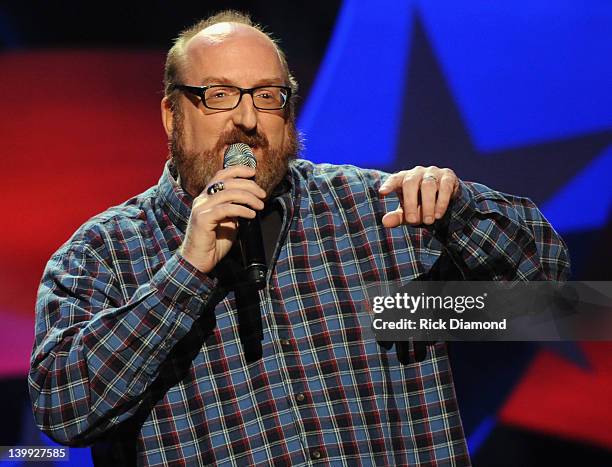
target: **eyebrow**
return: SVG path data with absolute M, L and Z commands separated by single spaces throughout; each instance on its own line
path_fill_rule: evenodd
M 225 84 L 230 85 L 237 86 L 236 82 L 228 78 L 220 76 L 211 76 L 203 78 L 200 82 L 200 86 L 210 85 Z M 285 80 L 281 78 L 276 77 L 274 78 L 267 78 L 258 80 L 254 83 L 252 87 L 257 87 L 263 85 L 285 85 Z

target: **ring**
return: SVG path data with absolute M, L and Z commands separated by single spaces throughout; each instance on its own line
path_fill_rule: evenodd
M 217 181 L 209 186 L 206 191 L 207 195 L 212 195 L 223 190 L 224 189 L 224 185 L 223 181 Z
M 424 177 L 423 176 L 422 182 L 423 182 L 427 180 L 433 180 L 437 185 L 438 181 L 438 178 L 433 175 L 428 175 Z

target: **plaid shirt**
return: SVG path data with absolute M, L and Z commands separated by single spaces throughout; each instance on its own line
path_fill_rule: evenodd
M 381 216 L 398 205 L 397 196 L 380 197 L 377 191 L 386 173 L 347 166 L 317 165 L 299 159 L 290 164 L 291 195 L 279 198 L 284 210 L 283 226 L 267 288 L 260 293 L 264 334 L 262 359 L 247 364 L 238 339 L 235 297 L 218 286 L 217 280 L 199 272 L 176 253 L 183 238 L 192 200 L 179 188 L 168 165 L 156 187 L 87 221 L 50 259 L 40 285 L 36 313 L 36 340 L 31 359 L 29 383 L 35 419 L 40 428 L 60 443 L 80 445 L 104 442 L 114 457 L 131 453 L 140 465 L 470 465 L 445 345 L 440 343 L 429 348 L 425 361 L 404 365 L 399 363 L 394 349 L 387 350 L 377 343 L 370 328 L 371 318 L 363 307 L 365 286 L 372 282 L 413 280 L 447 257 L 465 276 L 502 280 L 563 279 L 570 264 L 562 241 L 530 200 L 495 192 L 482 185 L 461 182 L 459 197 L 453 203 L 446 227 L 440 230 L 406 226 L 390 229 L 382 227 Z

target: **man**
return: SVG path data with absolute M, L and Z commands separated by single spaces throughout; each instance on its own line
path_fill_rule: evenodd
M 171 157 L 158 184 L 146 192 L 91 219 L 49 260 L 37 301 L 36 336 L 29 379 L 35 417 L 40 428 L 61 443 L 76 445 L 94 444 L 93 455 L 100 463 L 158 465 L 296 465 L 316 463 L 339 465 L 470 465 L 444 344 L 431 345 L 424 360 L 401 363 L 395 350 L 378 344 L 364 323 L 363 290 L 371 283 L 437 276 L 505 280 L 544 280 L 565 278 L 569 265 L 564 244 L 529 200 L 495 192 L 481 185 L 461 182 L 450 169 L 418 167 L 392 175 L 348 166 L 318 165 L 294 158 L 300 146 L 294 116 L 295 83 L 280 48 L 244 16 L 225 11 L 183 32 L 168 55 L 161 119 L 169 139 Z M 236 308 L 252 305 L 233 274 L 238 219 L 251 219 L 260 211 L 269 269 L 266 288 L 253 297 L 259 301 L 263 329 L 262 358 L 249 359 L 242 348 Z M 223 169 L 223 155 L 229 144 L 244 142 L 254 150 L 257 169 L 239 165 Z

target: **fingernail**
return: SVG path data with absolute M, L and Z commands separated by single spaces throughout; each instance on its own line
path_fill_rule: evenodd
M 430 224 L 433 223 L 434 219 L 432 216 L 426 216 L 424 220 L 424 221 L 426 224 Z
M 408 221 L 413 223 L 417 221 L 416 215 L 414 214 L 409 214 L 408 217 Z

